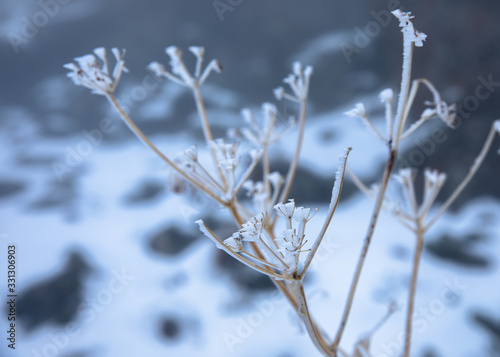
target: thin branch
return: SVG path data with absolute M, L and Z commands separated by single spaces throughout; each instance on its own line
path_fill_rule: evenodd
M 456 199 L 464 189 L 476 173 L 482 164 L 487 154 L 490 149 L 494 139 L 496 133 L 498 129 L 497 126 L 500 126 L 500 121 L 496 120 L 493 124 L 486 140 L 481 151 L 471 167 L 468 174 L 461 183 L 455 190 L 452 194 L 441 207 L 439 210 L 425 227 L 425 232 L 431 227 Z
M 304 133 L 305 129 L 306 116 L 307 102 L 307 97 L 303 99 L 302 98 L 300 103 L 301 107 L 300 107 L 299 130 L 298 137 L 297 141 L 295 154 L 292 162 L 289 168 L 286 178 L 284 187 L 278 202 L 285 202 L 287 199 L 290 192 L 298 165 L 299 160 L 302 146 Z
M 307 270 L 313 259 L 324 237 L 335 212 L 339 202 L 343 184 L 347 162 L 348 157 L 350 152 L 352 148 L 349 147 L 346 151 L 343 157 L 341 157 L 340 167 L 338 169 L 336 177 L 332 191 L 332 196 L 328 212 L 323 225 L 309 253 L 306 258 L 302 271 L 300 274 L 300 278 L 303 279 Z
M 213 141 L 213 137 L 208 120 L 205 107 L 199 86 L 196 83 L 191 86 L 192 90 L 198 113 L 201 120 L 202 126 L 203 131 L 207 146 Z M 227 188 L 227 184 L 221 168 L 219 164 L 215 150 L 212 147 L 211 151 L 213 160 L 218 171 L 220 177 L 223 184 L 224 188 Z
M 413 223 L 415 219 L 402 210 L 402 209 L 396 212 L 390 208 L 392 202 L 386 197 L 384 197 L 384 201 L 382 209 L 385 209 L 396 216 L 400 223 L 410 230 L 415 232 L 415 228 L 408 224 L 407 220 L 408 221 Z M 347 173 L 349 174 L 353 182 L 357 187 L 361 191 L 367 195 L 370 198 L 375 200 L 376 199 L 375 195 L 361 180 L 347 164 L 346 169 Z
M 301 279 L 291 281 L 291 284 L 294 290 L 296 298 L 298 303 L 298 307 L 297 311 L 299 315 L 305 326 L 310 338 L 318 350 L 322 352 L 326 356 L 331 356 L 332 352 L 328 344 L 325 340 L 323 336 L 316 325 L 314 324 L 309 312 L 306 298 L 305 293 Z
M 408 305 L 407 313 L 406 318 L 405 339 L 404 352 L 404 357 L 410 357 L 411 338 L 413 321 L 413 316 L 415 301 L 416 290 L 417 280 L 423 245 L 424 239 L 424 232 L 420 224 L 420 220 L 417 224 L 418 228 L 416 237 L 417 239 L 414 257 L 410 286 L 409 290 Z
M 226 206 L 226 202 L 221 199 L 213 192 L 193 179 L 173 162 L 164 155 L 144 134 L 135 124 L 120 106 L 116 99 L 112 94 L 108 94 L 106 97 L 115 109 L 120 115 L 131 131 L 136 135 L 138 139 L 151 149 L 163 160 L 183 177 L 188 181 L 219 203 Z
M 384 200 L 385 193 L 395 161 L 397 155 L 397 151 L 391 151 L 380 186 L 376 201 L 362 248 L 355 271 L 344 310 L 336 336 L 331 348 L 336 348 L 340 343 L 350 312 L 353 303 L 354 297 L 361 273 L 368 251 L 375 228 Z

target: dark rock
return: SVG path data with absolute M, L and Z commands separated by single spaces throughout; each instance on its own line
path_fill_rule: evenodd
M 31 331 L 43 324 L 50 323 L 58 325 L 64 325 L 73 320 L 77 314 L 78 308 L 83 301 L 84 291 L 84 282 L 91 269 L 81 253 L 77 252 L 73 252 L 69 254 L 67 262 L 62 271 L 51 278 L 35 284 L 24 291 L 19 295 L 18 302 L 18 317 L 28 332 Z
M 490 265 L 490 261 L 485 257 L 474 253 L 471 248 L 474 244 L 476 242 L 483 240 L 482 236 L 474 235 L 468 235 L 460 239 L 459 239 L 445 235 L 437 239 L 426 244 L 425 248 L 428 252 L 436 257 L 447 261 L 456 264 L 469 267 L 486 268 Z
M 487 315 L 482 313 L 474 313 L 473 317 L 474 317 L 475 322 L 477 322 L 480 326 L 486 330 L 493 336 L 500 341 L 500 319 L 494 319 L 491 315 Z
M 486 331 L 489 335 L 491 339 L 491 343 L 490 352 L 492 356 L 496 356 L 500 355 L 500 319 L 496 319 L 490 315 L 487 315 L 483 313 L 477 312 L 473 314 L 474 321 Z
M 169 317 L 164 319 L 161 323 L 161 330 L 162 336 L 166 338 L 168 340 L 173 340 L 178 339 L 181 333 L 181 325 L 177 318 Z
M 0 199 L 6 198 L 13 195 L 17 194 L 21 192 L 25 189 L 26 185 L 25 183 L 18 181 L 0 181 Z
M 316 174 L 309 170 L 299 166 L 297 169 L 295 177 L 289 197 L 294 199 L 298 205 L 304 205 L 309 203 L 330 204 L 331 193 L 334 183 L 334 176 L 327 178 Z M 341 200 L 346 200 L 354 194 L 359 191 L 350 180 L 344 180 L 341 197 Z M 275 161 L 271 163 L 271 171 L 278 171 L 284 177 L 286 177 L 289 167 L 284 161 Z M 257 166 L 252 175 L 253 181 L 258 181 L 262 179 L 262 166 Z
M 43 210 L 52 208 L 60 206 L 68 205 L 73 199 L 75 195 L 75 181 L 74 177 L 68 177 L 60 182 L 56 181 L 49 184 L 47 191 L 44 195 L 34 202 L 32 203 L 31 207 L 38 210 Z
M 161 318 L 159 322 L 159 328 L 160 336 L 165 342 L 174 343 L 190 338 L 196 340 L 200 334 L 200 322 L 194 317 L 187 315 L 182 315 L 177 312 L 171 312 Z
M 138 204 L 151 201 L 156 199 L 160 197 L 165 191 L 165 185 L 167 184 L 158 181 L 148 180 L 143 182 L 124 198 L 126 204 Z
M 199 234 L 193 230 L 190 232 L 186 232 L 181 230 L 176 227 L 167 226 L 156 233 L 149 240 L 149 247 L 156 252 L 170 256 L 179 254 L 192 244 L 199 238 Z
M 57 158 L 52 156 L 48 156 L 28 154 L 21 154 L 17 156 L 16 160 L 17 164 L 21 165 L 22 166 L 34 166 L 47 167 L 52 165 L 52 163 L 56 162 Z
M 82 175 L 80 173 L 76 175 L 73 173 L 64 177 L 64 180 L 58 181 L 54 180 L 47 185 L 46 192 L 33 202 L 29 204 L 29 208 L 37 211 L 54 210 L 60 210 L 64 217 L 69 221 L 75 221 L 78 217 L 79 213 L 77 197 L 78 199 L 78 175 Z
M 223 251 L 217 250 L 215 263 L 217 268 L 224 274 L 227 274 L 235 284 L 248 293 L 257 292 L 274 289 L 274 285 L 268 277 L 251 269 L 235 259 Z

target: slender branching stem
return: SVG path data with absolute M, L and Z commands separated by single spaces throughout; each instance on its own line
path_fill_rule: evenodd
M 347 163 L 347 159 L 350 151 L 350 148 L 349 148 L 344 159 L 343 167 L 338 169 L 343 171 L 342 172 L 339 178 L 341 182 L 335 182 L 335 185 L 339 185 L 339 190 L 336 199 L 332 197 L 335 201 L 330 203 L 329 211 L 322 227 L 304 263 L 304 266 L 300 275 L 300 279 L 303 279 L 324 237 L 328 228 L 333 217 L 339 202 L 343 185 Z
M 423 246 L 424 238 L 424 232 L 423 228 L 419 219 L 417 219 L 416 247 L 414 255 L 412 271 L 410 284 L 408 300 L 408 305 L 406 317 L 405 338 L 404 353 L 403 357 L 409 357 L 410 355 L 411 340 L 412 328 L 412 322 L 415 303 L 416 290 L 418 274 Z
M 394 129 L 396 130 L 392 144 L 394 149 L 397 151 L 400 143 L 402 134 L 408 115 L 410 107 L 408 103 L 408 94 L 410 86 L 411 70 L 413 47 L 413 42 L 408 41 L 405 37 L 403 48 L 403 67 L 401 84 L 399 97 L 398 100 L 396 116 L 394 125 L 395 125 Z
M 375 195 L 361 180 L 347 164 L 346 170 L 353 182 L 361 192 L 362 192 L 372 199 L 376 199 Z M 402 210 L 397 212 L 397 217 L 404 226 L 413 231 L 415 229 L 409 225 L 408 225 L 407 221 L 413 222 L 415 217 L 412 217 Z M 386 208 L 389 209 L 388 205 L 390 202 L 387 197 L 384 198 L 385 202 L 388 202 L 383 204 L 382 208 Z
M 354 275 L 349 291 L 347 300 L 339 326 L 332 347 L 334 349 L 339 346 L 352 306 L 356 290 L 372 238 L 379 215 L 385 199 L 385 194 L 397 156 L 402 133 L 404 127 L 407 119 L 407 102 L 410 85 L 413 43 L 405 34 L 403 46 L 403 59 L 401 84 L 397 107 L 396 117 L 392 129 L 394 133 L 393 140 L 388 142 L 390 154 L 386 164 L 381 184 L 380 184 L 375 204 L 359 258 L 356 267 Z
M 486 157 L 490 149 L 494 139 L 497 130 L 496 126 L 499 122 L 497 119 L 493 124 L 488 136 L 477 158 L 476 158 L 467 175 L 461 183 L 455 190 L 452 194 L 441 207 L 431 220 L 426 224 L 425 229 L 426 231 L 431 227 L 456 199 L 464 189 L 476 173 L 482 164 Z
M 108 94 L 107 99 L 119 114 L 131 131 L 135 134 L 138 139 L 151 149 L 164 161 L 177 172 L 189 182 L 204 192 L 210 197 L 219 203 L 225 205 L 225 201 L 220 198 L 213 192 L 203 185 L 194 180 L 185 172 L 163 154 L 144 134 L 135 124 L 131 119 L 125 112 L 116 99 L 112 94 Z
M 365 112 L 365 114 L 359 118 L 372 130 L 372 131 L 383 143 L 387 143 L 389 141 L 383 135 L 375 126 L 369 119 Z
M 213 141 L 213 137 L 206 112 L 205 106 L 203 100 L 199 86 L 197 84 L 193 84 L 192 87 L 193 94 L 197 109 L 201 122 L 204 135 L 206 143 L 210 148 L 210 142 Z M 219 165 L 219 164 L 215 150 L 212 147 L 211 151 L 214 162 L 218 170 L 221 181 L 226 189 L 227 187 L 226 180 Z
M 307 98 L 301 99 L 300 106 L 299 129 L 297 142 L 295 154 L 292 162 L 289 168 L 286 178 L 284 187 L 278 202 L 285 202 L 289 195 L 295 176 L 298 165 L 299 160 L 302 147 L 303 139 L 305 128 L 306 117 L 307 105 Z
M 354 299 L 356 290 L 361 274 L 371 241 L 384 199 L 385 193 L 396 157 L 397 153 L 391 150 L 390 155 L 385 168 L 382 181 L 380 185 L 376 201 L 362 248 L 356 267 L 349 291 L 348 296 L 341 320 L 334 340 L 331 348 L 336 348 L 339 344 L 346 326 L 347 322 Z
M 291 280 L 291 284 L 294 290 L 298 305 L 297 311 L 299 315 L 305 326 L 310 338 L 318 350 L 322 352 L 326 356 L 331 356 L 332 352 L 329 345 L 325 340 L 322 334 L 314 323 L 310 315 L 304 290 L 302 281 L 299 279 L 295 280 Z
M 263 162 L 262 160 L 263 166 L 263 177 L 264 187 L 266 194 L 266 210 L 269 206 L 271 197 L 271 185 L 269 180 L 270 168 L 268 145 L 267 143 L 263 143 Z

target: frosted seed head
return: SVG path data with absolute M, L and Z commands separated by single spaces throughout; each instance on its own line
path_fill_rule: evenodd
M 365 107 L 363 103 L 357 103 L 354 108 L 344 113 L 344 115 L 346 115 L 352 117 L 359 117 L 363 118 L 366 117 L 366 111 Z
M 496 120 L 494 123 L 495 126 L 495 130 L 498 131 L 496 132 L 500 134 L 500 120 Z
M 273 92 L 277 100 L 282 100 L 283 98 L 284 93 L 284 89 L 283 87 L 279 87 L 275 89 L 274 88 Z
M 113 54 L 116 60 L 119 61 L 123 60 L 123 58 L 125 54 L 125 49 L 121 50 L 123 51 L 121 53 L 118 48 L 112 48 L 111 51 Z
M 301 76 L 302 74 L 302 68 L 303 68 L 301 63 L 297 61 L 295 62 L 294 62 L 292 66 L 293 70 L 293 73 L 297 76 Z
M 107 63 L 107 60 L 106 51 L 104 47 L 99 47 L 93 50 L 94 53 L 99 59 L 105 63 Z
M 415 176 L 417 171 L 412 168 L 403 168 L 399 170 L 398 174 L 395 174 L 394 177 L 399 184 L 404 187 L 408 186 L 409 183 L 414 181 Z
M 273 115 L 275 116 L 277 113 L 278 112 L 276 107 L 275 105 L 271 103 L 266 102 L 262 104 L 262 109 L 265 117 L 266 116 Z
M 309 220 L 311 212 L 311 208 L 300 207 L 296 207 L 293 217 L 294 220 L 298 222 L 306 222 Z
M 275 172 L 277 171 L 270 173 L 267 177 L 268 179 L 275 188 L 280 185 L 282 181 L 282 177 L 279 172 Z
M 426 180 L 434 186 L 441 186 L 444 182 L 446 180 L 447 176 L 445 173 L 441 173 L 436 170 L 433 170 L 427 167 L 424 171 L 424 176 Z
M 170 46 L 165 49 L 166 54 L 173 60 L 180 60 L 182 55 L 182 52 L 178 47 L 174 46 Z
M 313 73 L 313 67 L 311 66 L 306 66 L 305 71 L 304 69 L 304 74 L 306 78 L 310 78 L 310 77 Z
M 213 60 L 209 63 L 208 68 L 209 68 L 216 71 L 218 73 L 222 73 L 223 69 L 223 67 L 219 60 Z
M 224 240 L 224 244 L 230 248 L 237 252 L 239 252 L 243 251 L 243 246 L 240 234 L 237 232 L 236 232 L 230 237 Z
M 254 149 L 249 151 L 249 155 L 251 156 L 252 160 L 256 160 L 259 159 L 263 152 L 263 150 L 259 149 Z
M 380 92 L 379 97 L 382 103 L 387 102 L 392 102 L 394 97 L 394 92 L 392 89 L 388 88 L 389 89 L 385 89 Z
M 295 208 L 295 203 L 293 199 L 290 199 L 288 203 L 279 203 L 274 206 L 274 208 L 278 214 L 287 219 L 289 219 L 293 216 Z
M 166 71 L 165 67 L 163 65 L 156 61 L 154 61 L 150 63 L 146 68 L 153 72 L 156 76 L 161 77 Z
M 194 54 L 196 57 L 200 59 L 203 58 L 205 50 L 204 47 L 198 46 L 192 46 L 188 48 L 190 52 Z

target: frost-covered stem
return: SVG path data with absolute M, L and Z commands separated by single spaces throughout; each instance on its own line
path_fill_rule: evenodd
M 259 159 L 255 158 L 247 169 L 239 181 L 237 185 L 233 190 L 232 199 L 234 199 L 237 195 L 243 185 L 247 180 L 250 176 L 254 170 L 259 161 Z
M 299 131 L 298 136 L 295 154 L 286 177 L 285 184 L 283 190 L 279 199 L 279 202 L 285 202 L 287 199 L 290 192 L 298 165 L 299 160 L 303 141 L 303 137 L 305 128 L 306 115 L 307 105 L 307 97 L 301 99 L 300 106 Z
M 488 136 L 478 157 L 476 158 L 467 175 L 461 183 L 455 190 L 452 194 L 441 207 L 439 210 L 425 227 L 425 232 L 431 227 L 456 199 L 464 189 L 476 173 L 482 164 L 486 156 L 490 149 L 494 139 L 496 132 L 500 126 L 500 120 L 496 120 L 493 124 Z
M 340 324 L 332 348 L 336 348 L 339 344 L 347 322 L 352 305 L 356 289 L 371 241 L 380 212 L 384 202 L 385 194 L 387 187 L 397 156 L 402 133 L 407 117 L 407 102 L 410 83 L 413 46 L 416 40 L 417 46 L 421 46 L 425 39 L 425 35 L 414 30 L 413 26 L 409 21 L 410 19 L 409 14 L 404 14 L 399 9 L 392 12 L 400 21 L 400 26 L 403 27 L 403 54 L 402 75 L 400 91 L 398 99 L 397 110 L 394 125 L 395 131 L 393 141 L 389 141 L 389 147 L 390 153 L 379 190 L 367 233 L 365 238 L 360 256 L 357 264 L 354 277 L 349 292 L 347 301 Z M 405 20 L 405 15 L 408 16 Z
M 116 99 L 113 94 L 109 94 L 105 96 L 118 113 L 129 128 L 136 136 L 138 139 L 151 149 L 163 160 L 171 167 L 189 182 L 204 192 L 210 197 L 219 203 L 225 205 L 226 203 L 210 190 L 206 187 L 194 180 L 181 169 L 173 162 L 164 155 L 144 134 L 135 124 L 131 119 L 125 112 Z
M 271 198 L 271 187 L 269 179 L 270 169 L 269 155 L 268 150 L 268 146 L 266 142 L 262 147 L 263 151 L 263 178 L 264 186 L 266 194 L 266 210 L 269 206 Z
M 407 108 L 407 103 L 408 95 L 410 84 L 411 73 L 411 69 L 413 46 L 413 41 L 408 40 L 405 35 L 404 39 L 403 50 L 403 56 L 402 77 L 400 91 L 398 99 L 397 109 L 395 121 L 395 126 L 396 132 L 394 138 L 393 147 L 396 151 L 398 149 L 401 138 L 402 132 L 408 115 Z
M 424 84 L 429 90 L 432 94 L 434 99 L 440 98 L 439 94 L 430 81 L 424 78 L 420 78 L 412 81 L 411 87 L 407 101 L 406 107 L 405 109 L 404 118 L 407 118 L 410 110 L 413 104 L 416 94 L 418 91 L 420 84 Z M 427 117 L 423 116 L 403 133 L 401 136 L 401 140 L 407 137 L 417 129 L 425 122 L 432 117 Z
M 331 348 L 335 349 L 340 343 L 350 312 L 361 273 L 363 267 L 379 215 L 384 201 L 385 193 L 389 180 L 397 155 L 397 151 L 391 149 L 390 155 L 385 168 L 381 184 L 380 185 L 374 209 L 370 221 L 368 229 L 357 264 L 353 279 L 351 283 L 347 300 L 338 330 Z
M 201 120 L 203 132 L 204 134 L 205 140 L 208 146 L 213 140 L 213 138 L 205 108 L 201 93 L 200 88 L 196 83 L 191 86 L 194 98 L 199 116 Z M 213 160 L 217 168 L 222 182 L 224 187 L 228 186 L 227 185 L 226 181 L 219 164 L 215 150 L 216 149 L 211 149 Z
M 365 112 L 365 115 L 359 118 L 365 123 L 365 124 L 383 143 L 387 143 L 387 140 L 374 125 L 369 119 Z
M 328 344 L 323 337 L 317 327 L 314 323 L 309 313 L 306 297 L 302 282 L 299 278 L 296 280 L 292 280 L 291 282 L 298 304 L 297 312 L 299 315 L 305 326 L 309 336 L 317 349 L 322 352 L 324 356 L 332 356 L 332 352 Z
M 394 127 L 393 129 L 394 124 L 393 105 L 393 101 L 391 100 L 387 102 L 386 103 L 385 113 L 386 115 L 386 122 L 387 134 L 389 142 L 393 142 L 393 137 Z
M 430 119 L 430 117 L 422 116 L 419 120 L 412 125 L 404 132 L 402 134 L 400 140 L 404 139 L 414 132 L 423 124 L 428 120 Z
M 224 190 L 222 187 L 199 162 L 198 160 L 195 161 L 196 167 L 198 167 L 210 182 L 218 189 L 222 191 Z
M 423 228 L 419 219 L 417 219 L 417 228 L 416 239 L 417 239 L 413 262 L 412 273 L 411 277 L 408 301 L 408 305 L 406 317 L 405 338 L 404 353 L 403 357 L 409 357 L 410 353 L 413 316 L 415 302 L 416 288 L 419 268 L 424 239 L 424 232 Z
M 335 212 L 339 202 L 344 180 L 347 163 L 347 159 L 351 149 L 350 146 L 346 151 L 344 157 L 341 158 L 341 167 L 339 167 L 337 172 L 336 177 L 332 191 L 332 196 L 328 212 L 322 228 L 319 233 L 304 263 L 304 266 L 300 275 L 300 279 L 303 279 L 306 273 L 308 268 L 312 261 L 324 237 Z
M 206 111 L 201 94 L 200 88 L 196 85 L 193 85 L 192 88 L 193 93 L 198 112 L 200 119 L 201 119 L 204 136 L 207 143 L 207 144 L 212 141 L 213 141 L 213 137 L 211 131 L 208 121 Z
M 413 178 L 412 178 L 405 183 L 406 189 L 405 191 L 410 204 L 413 211 L 415 221 L 416 219 L 417 221 L 419 215 L 418 206 L 416 199 L 415 189 L 414 187 Z

